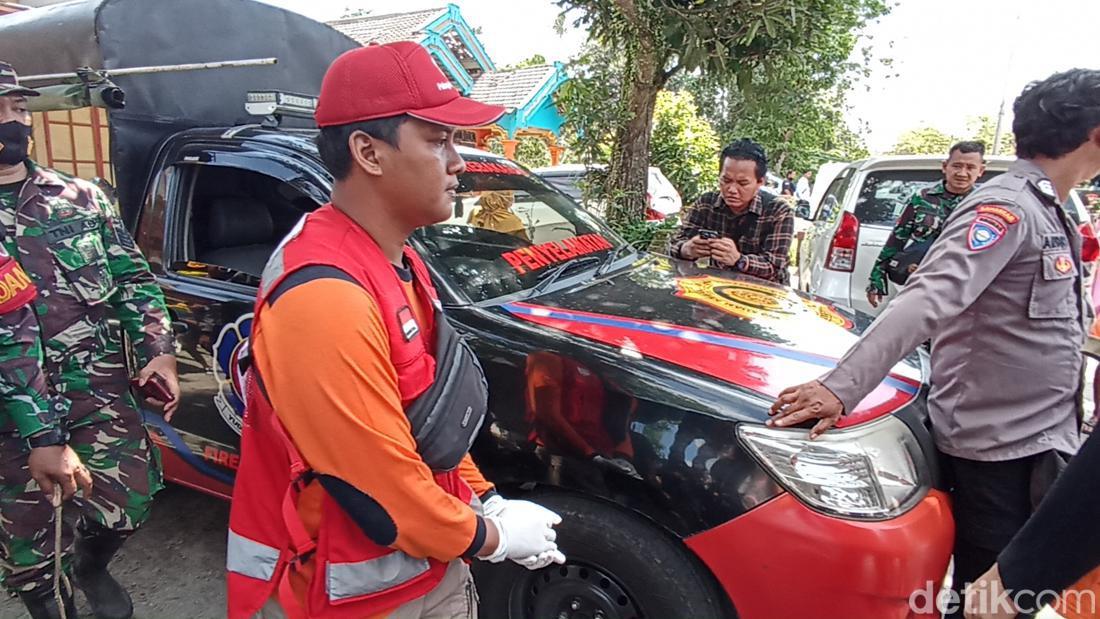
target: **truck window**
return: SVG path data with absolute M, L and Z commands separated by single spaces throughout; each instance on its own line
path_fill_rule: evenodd
M 924 169 L 922 170 L 888 170 L 874 171 L 867 174 L 860 189 L 855 208 L 855 215 L 861 224 L 892 227 L 900 216 L 910 198 L 917 192 L 943 179 L 943 171 L 936 169 Z M 1001 171 L 988 170 L 978 181 L 983 183 L 1002 173 Z
M 319 207 L 316 201 L 279 179 L 245 169 L 230 167 L 196 165 L 190 167 L 192 183 L 185 194 L 186 208 L 180 210 L 183 217 L 181 255 L 173 263 L 173 270 L 180 274 L 241 283 L 252 283 L 259 278 L 268 259 L 277 245 L 303 215 Z

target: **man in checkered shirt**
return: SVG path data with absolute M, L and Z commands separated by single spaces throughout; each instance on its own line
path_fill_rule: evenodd
M 763 147 L 752 140 L 742 139 L 732 143 L 723 150 L 720 157 L 719 191 L 704 194 L 689 211 L 677 234 L 670 241 L 669 252 L 672 257 L 689 260 L 709 257 L 713 267 L 745 274 L 785 285 L 789 284 L 788 262 L 795 216 L 786 202 L 759 191 L 765 182 L 767 159 Z

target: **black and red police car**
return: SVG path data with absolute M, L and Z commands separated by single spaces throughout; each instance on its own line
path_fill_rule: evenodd
M 475 459 L 506 496 L 532 498 L 564 515 L 558 538 L 569 563 L 535 572 L 507 566 L 477 565 L 482 607 L 493 618 L 664 619 L 683 617 L 886 619 L 914 616 L 912 594 L 937 589 L 949 562 L 953 523 L 944 493 L 938 491 L 930 437 L 924 425 L 924 360 L 916 355 L 896 366 L 875 392 L 826 437 L 810 443 L 805 430 L 766 428 L 766 409 L 781 387 L 813 378 L 832 366 L 867 324 L 867 317 L 782 287 L 635 251 L 592 215 L 521 167 L 491 154 L 465 150 L 467 166 L 451 220 L 417 232 L 412 241 L 431 269 L 451 322 L 472 342 L 490 381 L 490 415 L 474 448 Z M 238 360 L 247 347 L 255 288 L 269 253 L 300 217 L 326 201 L 332 180 L 318 160 L 310 131 L 253 127 L 186 130 L 167 139 L 152 159 L 144 205 L 134 218 L 135 234 L 165 289 L 177 331 L 183 401 L 172 425 L 153 413 L 146 416 L 172 481 L 227 498 L 231 495 L 243 411 Z

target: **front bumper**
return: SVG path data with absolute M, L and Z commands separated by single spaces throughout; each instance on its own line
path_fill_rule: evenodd
M 949 564 L 954 536 L 954 522 L 946 494 L 933 490 L 912 509 L 897 518 L 880 522 L 853 521 L 830 517 L 811 510 L 787 493 L 738 518 L 690 538 L 685 541 L 714 574 L 731 599 L 740 619 L 903 619 L 933 615 L 928 597 L 937 595 Z

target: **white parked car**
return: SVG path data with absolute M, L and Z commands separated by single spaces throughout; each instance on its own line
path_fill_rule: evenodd
M 646 219 L 650 221 L 661 221 L 680 212 L 683 200 L 677 190 L 658 167 L 650 166 L 648 175 Z M 593 170 L 601 170 L 605 167 L 601 165 L 584 166 L 578 163 L 548 167 L 537 168 L 532 171 L 574 199 L 588 208 L 602 215 L 604 210 L 601 205 L 588 204 L 584 199 L 581 184 L 586 174 Z
M 870 314 L 877 314 L 886 303 L 872 309 L 865 296 L 872 267 L 910 196 L 920 189 L 942 179 L 942 157 L 918 156 L 891 156 L 874 158 L 847 164 L 842 169 L 819 170 L 818 183 L 827 183 L 812 206 L 810 223 L 799 249 L 798 264 L 798 282 L 801 289 Z M 987 171 L 979 182 L 985 181 L 1007 170 L 1014 158 L 990 157 L 987 161 Z M 1089 220 L 1083 204 L 1076 195 L 1064 205 L 1078 225 L 1087 225 Z M 890 282 L 890 297 L 897 293 L 895 285 Z M 1081 231 L 1087 236 L 1092 236 L 1092 229 Z

